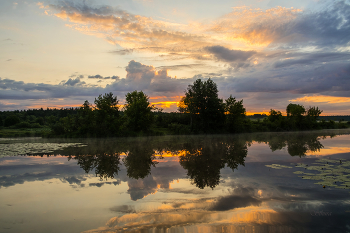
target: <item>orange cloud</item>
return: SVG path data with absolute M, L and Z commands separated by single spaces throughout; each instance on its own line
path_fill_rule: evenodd
M 151 102 L 151 104 L 156 105 L 154 106 L 159 107 L 165 109 L 166 109 L 170 108 L 175 105 L 176 107 L 178 102 L 170 101 L 165 101 L 163 102 Z
M 70 27 L 85 33 L 95 35 L 99 37 L 103 36 L 109 43 L 118 44 L 125 48 L 131 48 L 144 51 L 151 51 L 162 55 L 172 53 L 194 59 L 211 59 L 202 48 L 219 44 L 230 49 L 239 49 L 248 50 L 247 45 L 266 46 L 280 36 L 276 28 L 296 18 L 301 10 L 292 8 L 288 8 L 278 7 L 266 10 L 245 8 L 236 8 L 230 13 L 225 15 L 212 23 L 206 24 L 195 22 L 188 24 L 177 24 L 138 15 L 133 15 L 127 12 L 109 7 L 106 13 L 101 13 L 92 8 L 85 9 L 84 11 L 74 6 L 64 6 L 50 5 L 51 10 L 57 12 L 53 14 L 57 17 L 70 22 Z
M 150 50 L 159 53 L 166 53 L 170 51 L 182 52 L 186 52 L 194 50 L 210 45 L 206 36 L 188 33 L 185 28 L 190 29 L 187 25 L 166 22 L 166 21 L 155 20 L 151 18 L 138 15 L 133 15 L 123 11 L 109 8 L 108 13 L 102 14 L 95 13 L 93 7 L 86 11 L 80 9 L 73 6 L 60 6 L 50 5 L 51 10 L 59 12 L 54 14 L 57 17 L 70 22 L 69 27 L 87 34 L 93 34 L 99 37 L 103 35 L 108 42 L 121 45 L 122 47 L 135 49 Z M 162 44 L 161 48 L 158 44 Z
M 350 147 L 332 147 L 328 148 L 323 148 L 322 150 L 315 152 L 309 152 L 305 154 L 308 155 L 309 155 L 317 157 L 320 156 L 327 156 L 337 154 L 345 153 L 349 153 L 350 151 Z
M 258 112 L 252 111 L 246 111 L 246 115 L 250 116 L 248 115 L 260 114 L 264 114 L 268 115 L 269 113 L 269 111 L 262 111 Z
M 315 95 L 311 96 L 306 96 L 290 100 L 288 101 L 299 102 L 312 102 L 329 103 L 350 103 L 350 98 L 346 97 L 324 96 L 326 95 Z
M 251 207 L 241 208 L 229 211 L 223 211 L 221 212 L 205 210 L 205 206 L 211 206 L 211 201 L 200 202 L 191 199 L 189 203 L 181 203 L 180 207 L 175 209 L 173 205 L 163 204 L 156 209 L 152 211 L 128 214 L 118 217 L 111 218 L 106 224 L 106 226 L 93 230 L 85 231 L 88 232 L 114 232 L 120 230 L 130 230 L 147 231 L 153 229 L 171 228 L 172 230 L 182 232 L 212 232 L 214 228 L 222 230 L 222 227 L 228 228 L 233 232 L 244 227 L 245 229 L 253 227 L 256 224 L 276 224 L 279 220 L 279 213 L 268 207 Z
M 211 25 L 208 29 L 209 31 L 225 35 L 226 40 L 238 40 L 253 45 L 257 45 L 266 46 L 275 40 L 280 37 L 278 30 L 276 30 L 279 26 L 283 25 L 295 19 L 301 11 L 300 9 L 289 8 L 281 7 L 277 7 L 266 10 L 256 9 L 245 7 L 234 8 L 232 12 L 225 15 Z

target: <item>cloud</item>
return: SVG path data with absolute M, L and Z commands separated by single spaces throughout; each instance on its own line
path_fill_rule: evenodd
M 232 88 L 239 92 L 263 92 L 280 93 L 287 92 L 300 94 L 315 93 L 321 93 L 329 91 L 340 92 L 346 92 L 350 91 L 350 82 L 348 78 L 350 74 L 350 65 L 347 63 L 330 63 L 328 64 L 320 65 L 311 69 L 307 67 L 303 68 L 297 67 L 292 67 L 286 70 L 282 68 L 274 70 L 274 72 L 261 71 L 258 77 L 255 73 L 243 78 L 235 78 L 228 84 L 228 88 Z
M 339 46 L 346 45 L 350 40 L 350 27 L 348 22 L 350 21 L 350 6 L 348 1 L 343 0 L 337 1 L 330 1 L 325 3 L 323 10 L 317 12 L 313 12 L 307 13 L 303 15 L 292 25 L 290 25 L 290 32 L 285 31 L 285 36 L 289 34 L 295 33 L 301 35 L 305 39 L 301 42 L 311 45 L 311 44 L 319 47 L 328 46 Z
M 123 55 L 132 54 L 133 53 L 133 49 L 125 49 L 121 50 L 113 51 L 112 53 L 119 55 Z
M 318 4 L 318 10 L 311 11 L 307 10 L 303 11 L 299 9 L 278 7 L 265 10 L 257 9 L 252 9 L 247 7 L 241 8 L 236 8 L 230 13 L 225 15 L 211 24 L 208 30 L 218 34 L 225 35 L 227 39 L 241 40 L 253 45 L 264 45 L 262 46 L 282 44 L 286 47 L 290 46 L 299 48 L 305 46 L 316 46 L 320 48 L 324 46 L 342 46 L 347 44 L 350 40 L 350 27 L 348 23 L 350 19 L 350 6 L 348 2 L 344 0 L 338 0 L 336 1 L 323 1 Z
M 74 184 L 81 185 L 81 182 L 86 180 L 86 178 L 82 177 L 70 176 L 72 177 L 66 177 L 61 180 L 63 180 L 68 182 L 68 183 L 72 185 Z
M 247 188 L 239 187 L 235 189 L 235 194 L 229 195 L 230 196 L 219 197 L 217 201 L 210 208 L 210 210 L 217 211 L 225 211 L 233 209 L 251 206 L 260 206 L 262 202 L 263 201 L 256 199 L 258 198 L 251 196 L 254 195 L 254 189 L 250 188 Z
M 195 64 L 185 64 L 175 65 L 161 66 L 157 67 L 157 69 L 166 70 L 179 70 L 188 69 L 192 69 L 196 67 L 204 67 L 207 65 L 203 64 L 193 63 Z
M 70 22 L 69 26 L 82 32 L 98 35 L 103 35 L 106 40 L 111 43 L 121 45 L 124 49 L 116 52 L 117 54 L 124 55 L 129 53 L 135 49 L 141 48 L 153 51 L 162 43 L 161 51 L 166 51 L 170 49 L 174 49 L 182 51 L 191 50 L 194 48 L 199 48 L 203 45 L 208 44 L 204 36 L 194 35 L 178 30 L 182 25 L 156 20 L 151 18 L 138 15 L 134 15 L 121 9 L 108 6 L 93 7 L 86 4 L 81 4 L 69 2 L 60 2 L 55 5 L 49 5 L 49 8 L 53 11 L 55 16 Z
M 296 52 L 292 53 L 276 53 L 262 57 L 256 52 L 260 64 L 250 66 L 247 70 L 231 73 L 228 67 L 219 73 L 206 73 L 195 75 L 191 78 L 179 79 L 171 77 L 168 73 L 167 67 L 156 67 L 131 60 L 126 67 L 126 75 L 123 79 L 116 76 L 88 75 L 89 80 L 111 80 L 104 86 L 95 86 L 86 84 L 83 80 L 84 76 L 76 74 L 72 75 L 68 80 L 56 85 L 40 83 L 27 83 L 10 79 L 0 79 L 0 99 L 3 100 L 1 109 L 9 109 L 11 105 L 13 109 L 23 108 L 41 103 L 45 100 L 50 100 L 50 103 L 56 102 L 60 99 L 64 99 L 65 104 L 70 103 L 74 100 L 75 106 L 81 105 L 87 98 L 90 102 L 99 95 L 111 92 L 122 102 L 126 93 L 136 90 L 145 92 L 149 97 L 165 96 L 162 100 L 156 100 L 157 106 L 171 107 L 171 111 L 176 110 L 176 102 L 183 96 L 187 86 L 193 83 L 198 78 L 205 80 L 210 77 L 218 86 L 220 98 L 226 98 L 231 94 L 239 99 L 244 99 L 245 108 L 249 111 L 261 111 L 261 108 L 285 109 L 291 99 L 297 99 L 307 95 L 343 97 L 349 97 L 350 85 L 350 66 L 347 61 L 350 57 L 348 52 L 325 52 L 309 53 Z M 250 58 L 243 50 L 244 57 L 234 57 L 237 53 L 224 47 L 210 47 L 219 56 L 228 56 L 227 60 L 246 59 L 243 63 L 250 65 Z M 338 111 L 344 111 L 344 105 L 322 103 L 322 109 L 324 113 Z M 179 66 L 191 68 L 192 64 Z M 20 100 L 21 104 L 13 104 Z
M 339 61 L 341 62 L 345 60 L 349 60 L 350 58 L 350 53 L 346 52 L 316 52 L 312 53 L 289 53 L 282 56 L 279 56 L 281 60 L 274 63 L 274 68 L 282 68 L 295 65 L 300 65 L 302 66 L 316 64 L 321 64 L 327 62 L 333 62 Z
M 241 62 L 248 60 L 252 55 L 256 54 L 256 51 L 250 51 L 232 50 L 228 49 L 222 46 L 212 46 L 210 47 L 206 47 L 205 49 L 209 52 L 213 54 L 218 60 L 221 60 L 227 62 L 232 62 L 243 61 Z
M 110 184 L 112 184 L 116 186 L 117 185 L 121 184 L 121 180 L 117 180 L 119 181 L 107 182 L 103 182 L 93 183 L 89 183 L 90 188 L 92 186 L 98 187 L 101 187 L 106 184 L 112 185 Z
M 290 100 L 292 102 L 297 102 L 318 103 L 322 102 L 327 103 L 345 103 L 350 104 L 350 98 L 348 97 L 339 97 L 331 96 L 317 95 L 313 95 L 311 96 L 306 96 Z
M 110 210 L 114 212 L 127 213 L 134 213 L 136 212 L 134 207 L 129 205 L 121 205 L 119 206 L 111 207 Z
M 110 76 L 104 77 L 100 75 L 96 75 L 92 76 L 88 76 L 89 79 L 111 79 L 115 80 L 119 79 L 119 76 Z
M 62 84 L 64 85 L 73 86 L 77 85 L 81 85 L 86 84 L 85 82 L 81 82 L 79 77 L 75 78 L 77 79 L 68 78 L 70 79 Z
M 69 78 L 72 78 L 77 77 L 81 79 L 85 78 L 84 77 L 84 75 L 74 74 L 70 75 Z M 77 73 L 77 72 L 76 71 L 76 73 Z
M 266 10 L 258 9 L 254 9 L 247 7 L 241 8 L 234 8 L 232 12 L 220 17 L 219 19 L 208 25 L 207 30 L 216 34 L 225 36 L 226 40 L 232 40 L 241 41 L 248 44 L 265 46 L 277 40 L 281 40 L 281 34 L 286 30 L 285 26 L 297 19 L 301 15 L 302 11 L 299 9 L 279 7 L 271 8 Z

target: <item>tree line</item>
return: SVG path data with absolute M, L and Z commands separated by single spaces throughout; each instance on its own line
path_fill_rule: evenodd
M 178 105 L 178 112 L 166 113 L 150 104 L 148 96 L 141 91 L 135 91 L 125 94 L 126 103 L 122 109 L 119 105 L 119 100 L 110 92 L 95 98 L 94 105 L 86 100 L 80 108 L 60 109 L 44 109 L 8 112 L 0 112 L 0 119 L 3 127 L 31 128 L 40 127 L 50 127 L 51 131 L 47 136 L 74 137 L 104 137 L 150 135 L 179 134 L 222 133 L 231 133 L 277 131 L 309 130 L 327 128 L 347 128 L 349 124 L 341 123 L 337 124 L 333 121 L 317 120 L 322 112 L 317 106 L 306 108 L 302 105 L 291 103 L 286 107 L 287 116 L 283 116 L 281 112 L 271 109 L 267 117 L 262 120 L 252 120 L 247 117 L 243 101 L 230 96 L 224 100 L 219 97 L 216 83 L 209 79 L 205 81 L 198 79 L 193 84 L 188 86 Z

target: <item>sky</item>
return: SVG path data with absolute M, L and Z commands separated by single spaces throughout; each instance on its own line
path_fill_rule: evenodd
M 148 96 L 151 103 L 167 112 L 176 111 L 178 102 L 185 93 L 187 87 L 197 79 L 206 80 L 210 78 L 217 84 L 220 98 L 226 99 L 231 95 L 242 102 L 248 114 L 269 112 L 270 108 L 284 112 L 289 103 L 303 104 L 306 108 L 316 106 L 323 110 L 322 115 L 350 115 L 350 0 L 297 0 L 293 1 L 279 0 L 223 0 L 219 1 L 199 0 L 184 1 L 152 0 L 53 0 L 41 1 L 7 0 L 0 3 L 0 111 L 21 109 L 80 107 L 87 99 L 91 104 L 98 95 L 111 92 L 118 98 L 120 105 L 124 104 L 126 94 L 135 90 L 142 91 Z

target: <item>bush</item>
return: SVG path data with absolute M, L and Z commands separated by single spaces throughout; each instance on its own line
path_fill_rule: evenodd
M 23 122 L 18 123 L 13 127 L 18 128 L 30 128 L 31 124 L 28 122 L 25 121 Z
M 169 130 L 175 134 L 190 134 L 191 130 L 190 126 L 189 125 L 185 125 L 176 123 L 172 123 L 168 125 Z
M 20 120 L 18 116 L 14 115 L 11 115 L 7 117 L 4 121 L 4 126 L 7 127 L 15 125 L 21 122 L 20 121 Z

